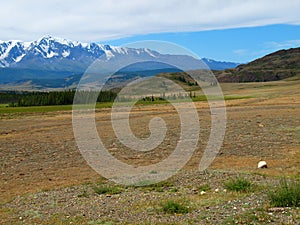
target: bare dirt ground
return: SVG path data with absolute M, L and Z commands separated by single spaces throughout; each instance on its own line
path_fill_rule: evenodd
M 210 129 L 210 112 L 207 104 L 203 102 L 195 103 L 200 116 L 201 132 L 198 146 L 192 158 L 180 173 L 171 179 L 172 184 L 179 192 L 171 192 L 169 187 L 165 187 L 163 192 L 148 191 L 147 189 L 125 188 L 121 194 L 100 196 L 92 192 L 92 184 L 106 181 L 89 167 L 77 148 L 72 129 L 72 115 L 71 111 L 42 113 L 24 113 L 12 115 L 2 115 L 0 130 L 0 197 L 1 201 L 0 224 L 70 224 L 112 224 L 116 223 L 159 224 L 175 223 L 182 224 L 219 224 L 232 218 L 237 223 L 247 223 L 248 213 L 253 214 L 260 220 L 255 223 L 273 223 L 300 224 L 299 209 L 285 209 L 279 212 L 264 211 L 268 206 L 264 191 L 250 194 L 222 193 L 209 192 L 211 197 L 203 197 L 195 190 L 203 183 L 208 183 L 213 188 L 222 188 L 222 182 L 231 177 L 242 175 L 263 187 L 272 186 L 282 177 L 299 178 L 300 172 L 300 100 L 299 81 L 246 84 L 224 84 L 222 87 L 226 95 L 252 97 L 227 101 L 227 127 L 224 142 L 216 159 L 205 174 L 198 172 L 199 162 L 207 142 Z M 168 157 L 176 145 L 179 138 L 180 125 L 177 113 L 171 105 L 150 105 L 136 107 L 131 114 L 131 128 L 136 136 L 143 138 L 149 135 L 148 124 L 151 118 L 158 116 L 165 120 L 168 130 L 165 141 L 153 151 L 144 153 L 132 151 L 121 144 L 116 137 L 110 123 L 110 109 L 98 109 L 96 115 L 96 119 L 99 135 L 113 156 L 127 163 L 137 165 L 149 165 Z M 158 212 L 155 206 L 166 198 L 187 198 L 191 203 L 192 212 L 184 215 L 170 215 Z M 267 160 L 268 169 L 257 170 L 257 163 L 260 159 Z M 89 194 L 84 198 L 78 197 L 83 190 Z M 246 202 L 250 207 L 245 207 Z

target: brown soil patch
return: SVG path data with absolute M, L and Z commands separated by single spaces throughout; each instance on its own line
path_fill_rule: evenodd
M 1 188 L 0 197 L 2 201 L 30 192 L 93 181 L 99 179 L 99 175 L 89 167 L 77 148 L 72 131 L 72 117 L 71 112 L 53 112 L 44 114 L 33 114 L 10 119 L 1 119 L 0 124 L 0 138 L 1 142 L 0 151 L 0 180 Z M 273 98 L 272 96 L 237 100 L 231 100 L 227 102 L 227 130 L 223 145 L 218 156 L 210 168 L 264 173 L 270 175 L 299 175 L 300 137 L 299 131 L 300 121 L 300 97 L 298 92 L 293 92 L 293 95 L 281 95 Z M 139 165 L 144 165 L 157 162 L 167 157 L 172 151 L 176 145 L 179 137 L 180 125 L 178 121 L 178 116 L 174 108 L 168 105 L 153 105 L 135 108 L 132 115 L 131 128 L 137 137 L 145 137 L 149 136 L 148 124 L 151 118 L 158 116 L 162 117 L 170 128 L 165 141 L 155 150 L 145 153 L 135 152 L 123 146 L 115 137 L 110 122 L 110 109 L 98 110 L 96 116 L 97 125 L 100 136 L 111 153 L 124 162 Z M 210 132 L 210 112 L 206 104 L 198 102 L 196 105 L 200 115 L 201 131 L 199 143 L 199 147 L 185 169 L 197 169 Z M 256 170 L 257 162 L 261 159 L 266 160 L 270 167 L 265 170 Z M 240 94 L 241 90 L 237 89 L 233 94 Z M 290 88 L 284 90 L 289 93 Z M 273 93 L 273 87 L 269 91 Z M 243 94 L 247 93 L 243 89 Z

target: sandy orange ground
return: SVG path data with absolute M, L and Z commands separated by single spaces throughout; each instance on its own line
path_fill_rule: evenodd
M 74 139 L 72 127 L 72 115 L 70 111 L 61 112 L 22 114 L 17 115 L 9 119 L 4 118 L 0 120 L 0 171 L 0 199 L 5 200 L 25 193 L 82 183 L 99 179 L 99 175 L 89 167 L 78 150 Z M 261 96 L 253 98 L 227 101 L 227 128 L 224 141 L 219 153 L 210 168 L 215 169 L 265 173 L 271 175 L 299 175 L 300 161 L 300 99 L 299 92 L 293 94 L 270 97 Z M 98 110 L 96 116 L 98 131 L 106 146 L 114 156 L 123 161 L 131 164 L 144 165 L 157 162 L 168 156 L 178 141 L 180 125 L 176 111 L 170 105 L 152 105 L 136 108 L 132 115 L 131 128 L 137 137 L 148 137 L 148 121 L 154 116 L 160 116 L 165 120 L 169 128 L 166 139 L 157 149 L 147 153 L 135 152 L 123 146 L 116 138 L 110 125 L 110 109 Z M 200 116 L 201 130 L 198 148 L 192 158 L 184 169 L 198 169 L 199 163 L 208 138 L 210 127 L 210 111 L 205 103 L 198 102 L 196 105 Z M 269 168 L 265 170 L 256 170 L 257 162 L 261 159 L 266 160 Z M 253 95 L 254 91 L 247 92 L 243 89 L 238 89 L 234 94 L 244 95 L 249 92 Z

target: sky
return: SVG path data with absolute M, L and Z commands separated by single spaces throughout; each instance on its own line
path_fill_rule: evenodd
M 247 62 L 264 55 L 283 48 L 300 47 L 300 0 L 291 0 L 287 1 L 277 0 L 175 0 L 132 0 L 128 1 L 118 0 L 87 0 L 83 1 L 59 0 L 25 0 L 1 1 L 0 26 L 0 40 L 14 40 L 33 41 L 45 35 L 50 35 L 77 41 L 102 43 L 114 45 L 122 45 L 130 42 L 148 40 L 169 41 L 185 47 L 199 56 L 222 61 Z

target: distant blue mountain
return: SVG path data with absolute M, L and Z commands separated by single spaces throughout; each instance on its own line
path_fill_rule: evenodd
M 239 65 L 241 64 L 237 63 L 231 62 L 220 61 L 216 61 L 211 59 L 203 58 L 202 57 L 202 61 L 206 64 L 207 64 L 210 69 L 215 70 L 222 70 L 235 68 Z
M 172 62 L 176 61 L 176 65 L 181 65 L 186 70 L 200 69 L 202 63 L 204 69 L 206 65 L 213 70 L 220 70 L 234 68 L 239 64 L 227 62 L 220 62 L 203 58 L 201 64 L 198 59 L 185 55 L 173 55 L 161 54 L 156 51 L 144 48 L 138 49 L 133 48 L 117 47 L 107 45 L 103 45 L 95 43 L 84 43 L 46 36 L 38 40 L 30 42 L 12 41 L 0 42 L 0 84 L 10 84 L 26 82 L 38 83 L 42 89 L 44 81 L 45 85 L 50 82 L 53 88 L 58 87 L 66 87 L 72 81 L 76 84 L 80 77 L 93 62 L 100 58 L 108 61 L 111 60 L 117 61 L 125 57 L 130 58 L 138 58 L 152 63 L 144 64 L 139 64 L 134 67 L 125 68 L 117 72 L 132 76 L 135 74 L 139 76 L 149 76 L 157 74 L 159 72 L 175 72 L 174 68 L 153 63 L 159 59 L 165 62 Z

